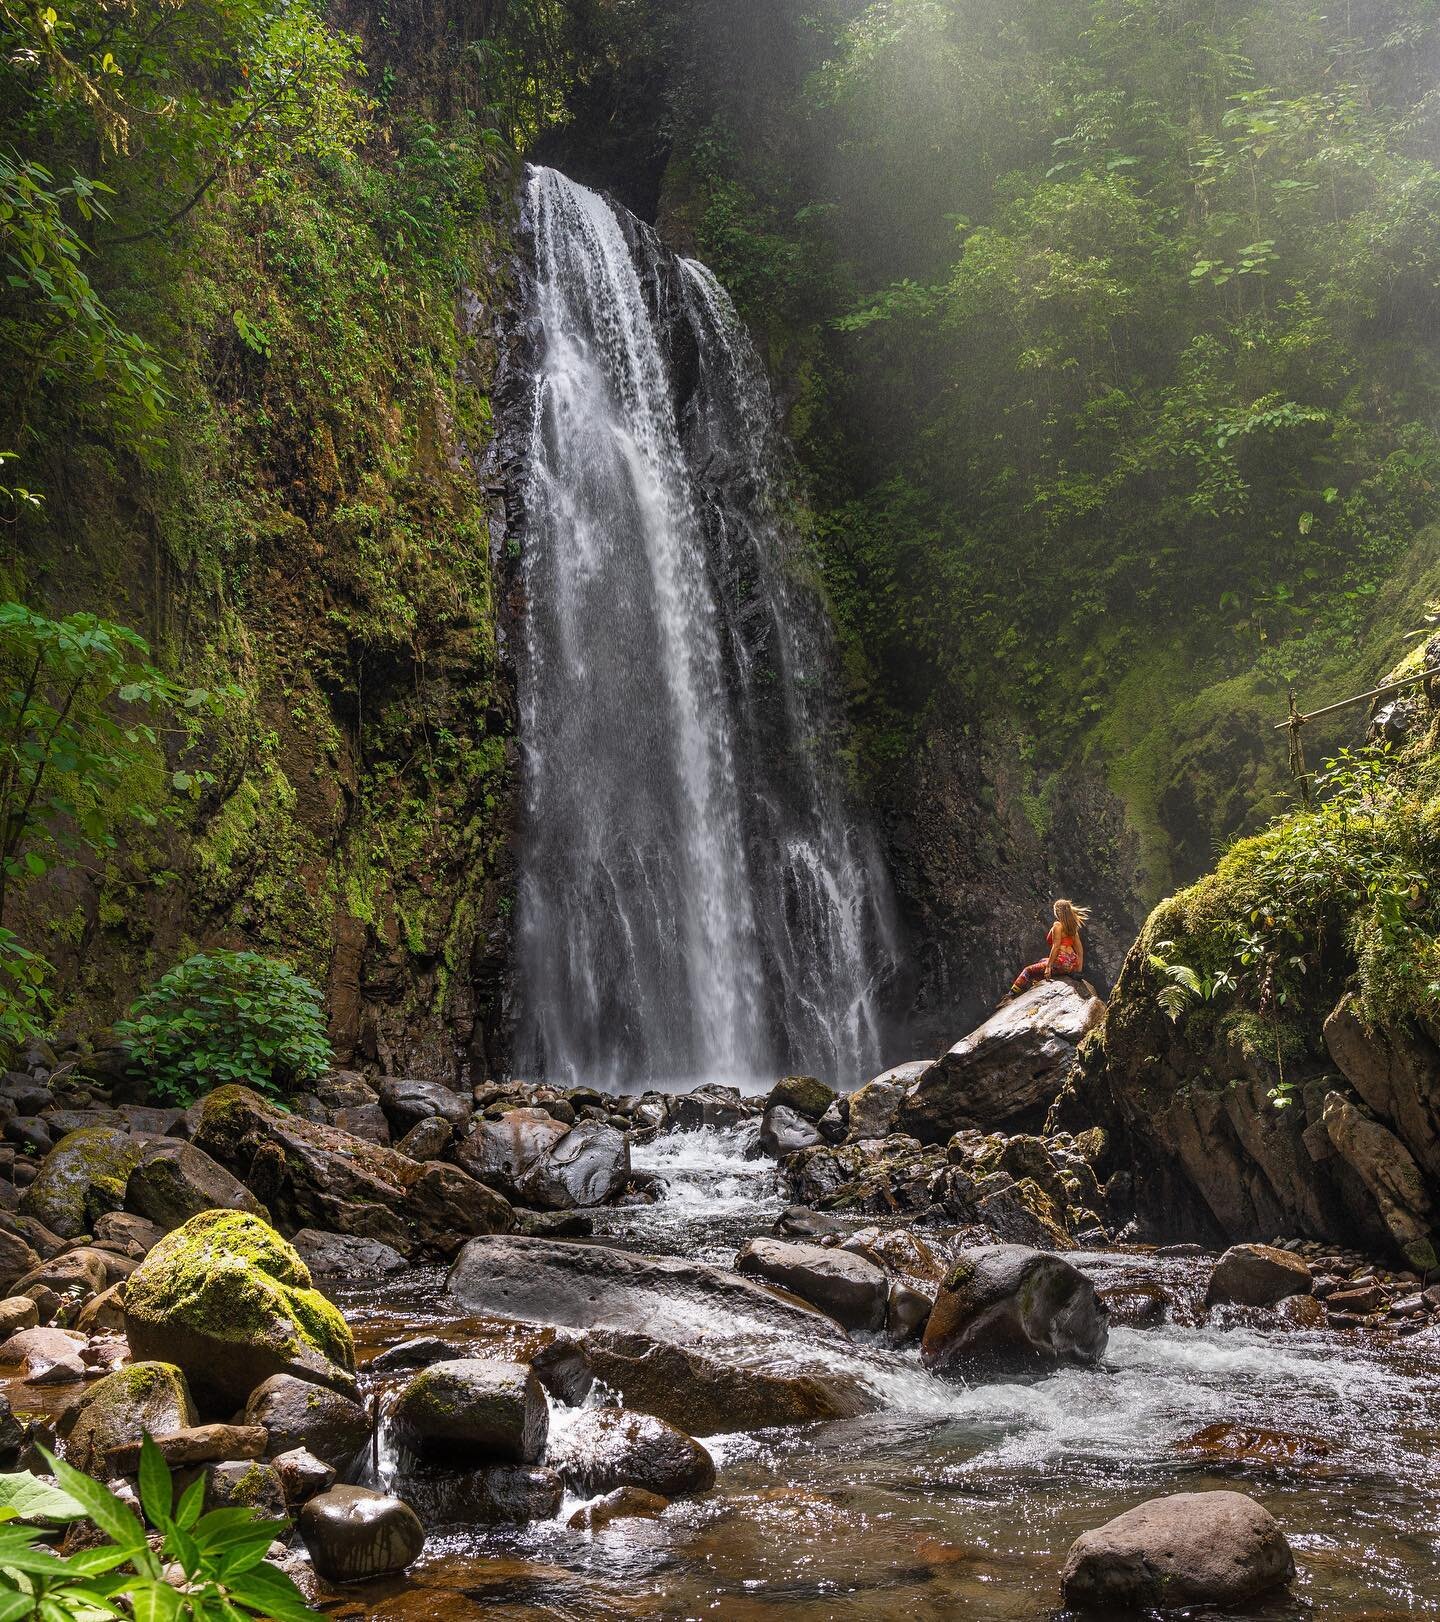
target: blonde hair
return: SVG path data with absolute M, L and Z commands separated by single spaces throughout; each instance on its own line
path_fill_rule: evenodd
M 1084 925 L 1088 922 L 1090 908 L 1077 906 L 1068 899 L 1060 898 L 1054 902 L 1054 915 L 1063 932 L 1068 937 L 1078 939 Z

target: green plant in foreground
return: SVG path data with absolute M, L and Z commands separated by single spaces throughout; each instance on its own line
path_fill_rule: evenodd
M 319 1077 L 331 1062 L 331 1050 L 324 1029 L 321 994 L 313 984 L 284 963 L 257 953 L 225 951 L 197 953 L 171 970 L 133 1003 L 115 1033 L 129 1046 L 133 1065 L 146 1073 L 156 1096 L 186 1105 L 211 1088 L 236 1082 L 278 1098 Z
M 136 1622 L 235 1622 L 250 1615 L 292 1622 L 316 1616 L 287 1574 L 263 1562 L 271 1543 L 285 1523 L 264 1520 L 248 1506 L 202 1512 L 204 1478 L 194 1481 L 176 1502 L 171 1472 L 148 1433 L 142 1440 L 139 1480 L 142 1508 L 159 1537 L 154 1548 L 141 1521 L 123 1501 L 102 1484 L 45 1452 L 59 1486 L 26 1474 L 0 1477 L 0 1522 L 24 1518 L 58 1524 L 88 1518 L 109 1541 L 64 1557 L 43 1546 L 30 1526 L 0 1526 L 0 1622 L 36 1617 L 45 1622 L 89 1622 L 99 1618 L 132 1616 Z

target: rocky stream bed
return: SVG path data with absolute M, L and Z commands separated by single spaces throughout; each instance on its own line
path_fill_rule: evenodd
M 802 1076 L 753 1097 L 720 1085 L 626 1096 L 503 1083 L 461 1094 L 432 1082 L 337 1073 L 285 1111 L 241 1088 L 220 1089 L 187 1113 L 148 1106 L 104 1054 L 37 1054 L 0 1084 L 8 1178 L 0 1182 L 1 1445 L 12 1467 L 37 1467 L 39 1441 L 123 1490 L 147 1429 L 182 1474 L 204 1473 L 209 1504 L 251 1503 L 297 1523 L 273 1555 L 332 1616 L 392 1618 L 1057 1617 L 1115 1599 L 1192 1606 L 1229 1595 L 1231 1613 L 1263 1618 L 1440 1616 L 1434 1482 L 1440 1453 L 1440 1287 L 1389 1258 L 1282 1235 L 1217 1252 L 1143 1242 L 1127 1211 L 1128 1172 L 1103 1129 L 1061 1129 L 1053 1106 L 1093 1012 L 1080 988 L 1042 988 L 935 1062 L 900 1067 L 845 1098 Z

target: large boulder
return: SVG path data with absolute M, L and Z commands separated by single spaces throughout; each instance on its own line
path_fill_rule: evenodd
M 398 1442 L 418 1453 L 439 1457 L 460 1457 L 471 1463 L 535 1464 L 543 1456 L 548 1430 L 548 1409 L 543 1389 L 533 1371 L 526 1366 L 496 1359 L 458 1358 L 435 1362 L 413 1375 L 402 1390 L 391 1411 L 389 1421 Z
M 153 1435 L 175 1432 L 195 1425 L 196 1417 L 194 1405 L 184 1373 L 171 1362 L 139 1361 L 97 1380 L 80 1400 L 64 1449 L 69 1463 L 105 1480 L 111 1451 L 133 1441 L 145 1431 Z
M 302 1448 L 343 1473 L 370 1440 L 371 1430 L 368 1414 L 357 1402 L 333 1389 L 287 1374 L 275 1374 L 266 1379 L 250 1394 L 244 1409 L 244 1425 L 264 1428 L 269 1437 L 267 1452 L 275 1454 Z
M 292 1232 L 307 1227 L 380 1240 L 405 1254 L 452 1254 L 460 1237 L 510 1230 L 514 1216 L 506 1202 L 456 1168 L 418 1162 L 394 1150 L 287 1113 L 248 1089 L 231 1085 L 206 1096 L 191 1141 L 251 1186 L 269 1209 L 279 1229 Z
M 844 1331 L 817 1309 L 733 1272 L 695 1261 L 639 1255 L 603 1246 L 517 1236 L 472 1239 L 451 1268 L 448 1290 L 466 1310 L 579 1333 L 564 1338 L 570 1356 L 593 1378 L 624 1394 L 627 1406 L 652 1413 L 696 1435 L 849 1416 L 874 1406 L 870 1393 L 824 1354 L 826 1344 L 845 1345 Z
M 601 1205 L 621 1194 L 631 1175 L 628 1135 L 603 1121 L 585 1120 L 578 1123 L 529 1169 L 520 1184 L 523 1203 L 543 1209 L 560 1210 Z
M 673 1098 L 665 1122 L 665 1128 L 668 1132 L 733 1127 L 759 1111 L 759 1101 L 745 1098 L 736 1088 L 713 1083 L 706 1083 Z
M 898 1129 L 925 1142 L 944 1142 L 960 1128 L 977 1127 L 989 1130 L 1042 1115 L 1062 1088 L 1074 1064 L 1079 1042 L 1103 1017 L 1104 1005 L 1086 982 L 1059 977 L 1036 985 L 1002 1008 L 922 1072 L 909 1084 L 897 1119 Z
M 1287 1540 L 1269 1512 L 1246 1495 L 1229 1491 L 1174 1494 L 1149 1501 L 1078 1537 L 1069 1551 L 1061 1578 L 1065 1604 L 1074 1609 L 1130 1612 L 1141 1608 L 1239 1604 L 1288 1582 L 1296 1572 Z
M 132 1133 L 122 1127 L 98 1125 L 67 1133 L 44 1158 L 35 1178 L 20 1198 L 20 1213 L 37 1220 L 62 1239 L 71 1239 L 91 1231 L 99 1215 L 123 1209 L 128 1181 L 150 1137 Z
M 760 1278 L 814 1305 L 849 1330 L 877 1331 L 885 1325 L 889 1282 L 886 1272 L 876 1263 L 854 1252 L 763 1237 L 749 1239 L 736 1257 L 736 1270 L 747 1276 Z
M 423 1119 L 438 1116 L 447 1121 L 457 1133 L 463 1132 L 473 1112 L 471 1101 L 438 1082 L 408 1078 L 390 1077 L 381 1082 L 379 1103 L 396 1138 L 402 1137 Z
M 262 1220 L 243 1212 L 213 1211 L 197 1216 L 158 1243 L 128 1281 L 125 1303 L 125 1331 L 136 1358 L 166 1358 L 182 1367 L 202 1408 L 227 1415 L 243 1405 L 255 1387 L 275 1373 L 289 1374 L 354 1393 L 354 1350 L 350 1332 L 337 1308 L 312 1288 L 311 1276 L 295 1250 Z
M 637 1486 L 671 1498 L 706 1492 L 715 1482 L 715 1464 L 709 1451 L 692 1437 L 652 1415 L 611 1408 L 598 1408 L 567 1415 L 565 1424 L 552 1437 L 546 1461 L 560 1472 L 573 1489 L 589 1497 L 623 1486 Z
M 1022 1372 L 1068 1362 L 1093 1365 L 1104 1353 L 1108 1336 L 1106 1310 L 1089 1279 L 1056 1254 L 1005 1244 L 964 1250 L 946 1275 L 922 1337 L 922 1358 L 935 1370 L 968 1373 L 974 1371 Z
M 455 1146 L 454 1159 L 472 1178 L 512 1199 L 519 1199 L 522 1180 L 571 1129 L 540 1108 L 527 1107 L 506 1110 L 496 1119 L 480 1119 L 468 1136 Z
M 884 1072 L 856 1090 L 849 1098 L 847 1136 L 852 1141 L 883 1139 L 894 1131 L 906 1091 L 935 1061 L 927 1059 L 907 1062 Z
M 209 1208 L 245 1211 L 262 1218 L 268 1216 L 263 1206 L 238 1179 L 203 1151 L 184 1141 L 166 1138 L 147 1141 L 127 1182 L 126 1208 L 169 1232 Z
M 1226 1303 L 1257 1307 L 1270 1306 L 1291 1295 L 1308 1295 L 1312 1288 L 1311 1270 L 1303 1259 L 1286 1251 L 1260 1244 L 1239 1244 L 1226 1251 L 1214 1268 L 1207 1288 L 1206 1303 L 1211 1305 Z
M 772 1104 L 767 1107 L 761 1121 L 759 1144 L 763 1152 L 778 1159 L 792 1153 L 819 1146 L 824 1140 L 816 1125 L 800 1113 L 783 1104 Z
M 303 1229 L 291 1236 L 291 1242 L 314 1277 L 344 1277 L 351 1280 L 376 1278 L 403 1270 L 408 1263 L 400 1252 L 380 1241 L 307 1229 Z
M 297 1526 L 317 1572 L 328 1581 L 338 1583 L 357 1582 L 398 1573 L 412 1563 L 424 1549 L 425 1531 L 413 1510 L 399 1498 L 359 1486 L 336 1486 L 309 1499 L 300 1513 Z

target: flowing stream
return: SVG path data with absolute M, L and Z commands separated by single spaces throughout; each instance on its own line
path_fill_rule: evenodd
M 622 1521 L 595 1535 L 568 1529 L 562 1517 L 517 1528 L 432 1526 L 426 1554 L 404 1584 L 330 1607 L 336 1616 L 395 1618 L 768 1618 L 805 1619 L 968 1618 L 980 1622 L 1058 1617 L 1059 1566 L 1078 1533 L 1160 1492 L 1230 1487 L 1255 1495 L 1281 1519 L 1301 1568 L 1293 1593 L 1256 1603 L 1239 1614 L 1285 1622 L 1440 1616 L 1440 1537 L 1435 1484 L 1440 1445 L 1440 1360 L 1402 1344 L 1383 1347 L 1355 1334 L 1168 1322 L 1146 1330 L 1114 1328 L 1102 1367 L 1061 1371 L 1032 1383 L 965 1384 L 928 1375 L 914 1357 L 859 1342 L 823 1353 L 859 1370 L 881 1405 L 863 1417 L 787 1430 L 707 1438 L 719 1468 L 717 1487 L 700 1499 L 674 1502 L 659 1521 Z M 596 1212 L 597 1238 L 641 1249 L 728 1262 L 747 1234 L 770 1231 L 783 1203 L 773 1162 L 746 1157 L 754 1127 L 667 1136 L 636 1150 L 636 1163 L 667 1177 L 669 1194 L 654 1206 Z M 406 1285 L 355 1287 L 342 1299 L 363 1346 L 387 1344 L 407 1333 L 441 1331 L 452 1316 L 438 1269 L 410 1274 Z M 1297 1440 L 1290 1461 L 1213 1464 L 1186 1452 L 1186 1439 L 1220 1420 L 1282 1433 Z M 1198 1299 L 1210 1262 L 1107 1253 L 1074 1258 L 1102 1284 L 1134 1274 L 1161 1279 L 1177 1303 Z
M 722 288 L 704 267 L 665 252 L 649 229 L 599 195 L 545 168 L 530 171 L 524 216 L 534 242 L 533 394 L 520 539 L 526 608 L 520 687 L 525 786 L 517 920 L 518 1072 L 574 1082 L 768 1081 L 796 1065 L 853 1085 L 878 1068 L 878 993 L 891 961 L 888 891 L 869 836 L 844 794 L 835 718 L 826 703 L 834 657 L 818 595 L 803 583 L 804 554 L 785 516 L 784 450 L 763 369 Z

